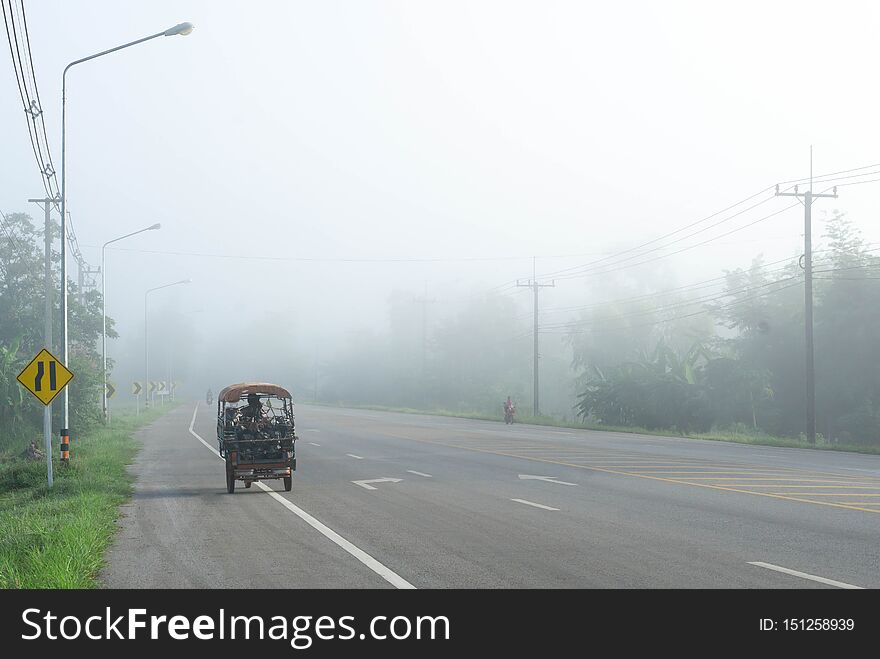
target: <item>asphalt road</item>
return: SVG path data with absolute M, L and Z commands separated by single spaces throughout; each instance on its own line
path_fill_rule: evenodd
M 577 430 L 301 405 L 297 406 L 298 464 L 292 493 L 285 493 L 280 480 L 226 494 L 223 465 L 215 453 L 214 408 L 201 403 L 179 408 L 140 433 L 144 446 L 132 468 L 137 477 L 135 496 L 127 507 L 101 579 L 108 587 L 525 588 L 880 588 L 880 456 L 753 446 L 699 440 Z

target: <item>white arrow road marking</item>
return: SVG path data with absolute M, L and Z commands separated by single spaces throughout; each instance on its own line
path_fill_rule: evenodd
M 349 457 L 351 457 L 355 459 L 365 459 L 361 456 L 360 456 L 352 454 L 345 454 Z
M 863 589 L 862 587 L 841 582 L 797 571 L 783 567 L 763 562 L 747 562 L 751 565 L 757 566 L 821 583 L 828 585 L 835 586 L 844 589 Z
M 402 481 L 402 479 L 390 478 L 384 478 L 366 480 L 352 481 L 352 483 L 364 488 L 368 490 L 376 490 L 377 488 L 369 484 L 374 483 L 379 483 L 388 482 L 397 483 Z
M 559 511 L 560 509 L 552 507 L 547 506 L 542 504 L 536 503 L 521 499 L 513 498 L 512 501 L 517 502 L 534 507 L 546 510 L 553 511 Z
M 257 482 L 257 486 L 264 490 L 273 498 L 310 526 L 351 555 L 375 573 L 399 589 L 416 589 L 413 585 L 399 575 L 309 514 L 262 483 Z M 221 460 L 218 451 L 193 430 L 198 408 L 196 404 L 189 428 L 189 432 Z
M 409 473 L 421 476 L 428 478 L 432 478 L 432 475 L 417 471 L 411 470 L 407 470 L 407 473 Z
M 576 483 L 567 482 L 559 480 L 555 477 L 550 477 L 533 475 L 519 474 L 519 479 L 524 480 L 540 480 L 552 483 L 560 484 L 570 486 L 577 486 Z

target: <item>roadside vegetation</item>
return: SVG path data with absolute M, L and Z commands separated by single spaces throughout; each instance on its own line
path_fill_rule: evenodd
M 140 415 L 115 414 L 111 427 L 103 425 L 100 404 L 102 382 L 100 366 L 101 296 L 98 290 L 80 291 L 76 283 L 68 280 L 70 356 L 68 366 L 76 375 L 69 385 L 72 460 L 66 465 L 60 464 L 58 430 L 62 427 L 60 397 L 53 406 L 54 487 L 48 489 L 42 430 L 43 406 L 18 383 L 15 377 L 40 349 L 46 346 L 56 355 L 62 354 L 57 339 L 61 334 L 58 294 L 53 301 L 54 346 L 43 345 L 45 305 L 42 232 L 26 213 L 11 213 L 4 217 L 8 240 L 0 241 L 0 588 L 93 588 L 106 550 L 115 535 L 119 506 L 131 496 L 132 480 L 126 469 L 138 449 L 132 433 L 170 409 L 169 405 Z M 59 254 L 52 253 L 53 281 L 60 281 Z M 107 318 L 108 338 L 117 336 L 112 319 Z M 59 233 L 57 225 L 50 228 L 56 241 Z
M 71 441 L 71 459 L 68 465 L 60 464 L 56 450 L 53 463 L 54 485 L 51 491 L 47 485 L 46 460 L 28 460 L 20 454 L 0 454 L 0 588 L 92 588 L 98 586 L 96 578 L 103 564 L 103 557 L 115 534 L 119 508 L 131 495 L 133 479 L 126 469 L 139 449 L 132 433 L 173 408 L 166 406 L 136 415 L 116 416 L 111 427 L 98 427 Z

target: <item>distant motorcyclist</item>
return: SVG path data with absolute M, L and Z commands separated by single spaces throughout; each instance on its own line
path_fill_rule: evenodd
M 505 423 L 508 424 L 512 424 L 514 420 L 515 409 L 510 396 L 509 395 L 504 403 L 503 402 Z

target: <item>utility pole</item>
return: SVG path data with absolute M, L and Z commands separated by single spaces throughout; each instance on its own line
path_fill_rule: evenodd
M 421 370 L 423 401 L 423 406 L 427 406 L 427 370 L 426 366 L 427 362 L 426 358 L 427 350 L 427 304 L 436 303 L 437 299 L 429 299 L 427 291 L 428 289 L 427 281 L 424 282 L 424 292 L 423 296 L 414 298 L 413 302 L 422 304 L 422 354 L 421 361 L 422 363 Z
M 85 302 L 86 288 L 95 288 L 96 284 L 94 278 L 87 282 L 85 278 L 88 275 L 96 275 L 101 274 L 101 268 L 90 268 L 84 261 L 78 261 L 78 284 L 79 302 L 81 306 L 85 307 Z
M 316 342 L 314 354 L 313 389 L 313 402 L 317 403 L 318 397 L 318 383 L 319 351 L 319 346 Z
M 821 197 L 838 198 L 836 185 L 832 194 L 812 193 L 812 145 L 810 151 L 810 189 L 803 193 L 798 192 L 798 185 L 794 186 L 794 192 L 780 192 L 777 184 L 776 189 L 776 195 L 795 197 L 802 201 L 805 209 L 804 230 L 805 311 L 806 404 L 806 433 L 810 444 L 816 444 L 815 386 L 813 326 L 812 258 L 811 227 L 811 207 L 814 200 Z
M 532 288 L 534 299 L 534 333 L 533 378 L 533 416 L 540 416 L 539 399 L 539 341 L 538 337 L 539 333 L 539 315 L 538 292 L 540 288 L 549 287 L 555 287 L 555 279 L 549 283 L 538 283 L 536 276 L 536 258 L 533 256 L 533 278 L 524 283 L 520 280 L 517 280 L 517 287 L 525 287 Z
M 42 199 L 28 199 L 29 202 L 44 204 L 45 221 L 44 228 L 45 265 L 44 282 L 45 310 L 44 338 L 46 350 L 53 351 L 53 312 L 53 290 L 51 262 L 52 233 L 50 211 L 50 206 L 58 201 L 53 198 L 46 198 Z M 53 487 L 52 445 L 51 440 L 52 412 L 50 403 L 44 406 L 43 428 L 44 442 L 47 458 L 47 467 L 48 487 Z

